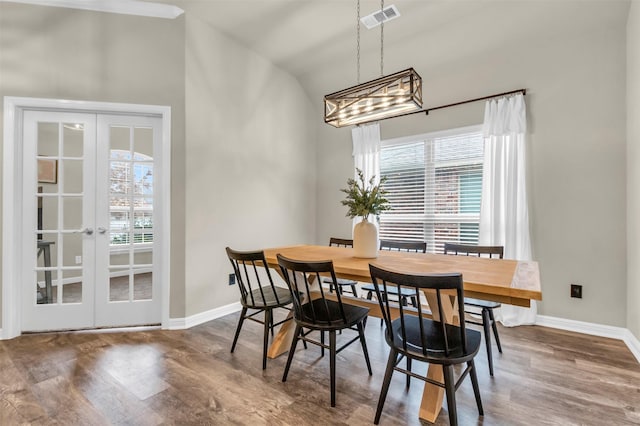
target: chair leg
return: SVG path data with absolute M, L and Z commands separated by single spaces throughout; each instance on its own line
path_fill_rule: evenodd
M 330 375 L 331 397 L 331 407 L 335 407 L 336 403 L 335 401 L 336 383 L 336 334 L 335 330 L 329 331 L 330 359 Z
M 247 308 L 243 306 L 240 316 L 239 321 L 237 325 L 236 331 L 230 352 L 233 353 L 242 327 L 243 321 L 244 323 L 245 316 L 247 312 Z
M 449 414 L 449 421 L 451 426 L 457 426 L 457 411 L 455 397 L 455 381 L 453 373 L 453 365 L 443 365 L 444 378 L 445 390 L 447 401 L 447 406 Z
M 412 360 L 411 358 L 407 356 L 406 359 L 407 367 L 407 369 L 410 373 L 412 366 Z M 406 386 L 408 390 L 410 387 L 410 382 L 411 376 L 407 374 L 406 377 Z
M 282 380 L 282 383 L 286 381 L 289 370 L 297 344 L 302 328 L 296 324 L 296 328 L 294 333 L 294 337 L 290 348 Z
M 355 284 L 352 284 L 351 287 L 352 292 L 354 296 L 354 297 L 358 298 L 357 288 Z
M 489 312 L 489 316 L 491 320 L 491 323 L 494 335 L 497 345 L 499 352 L 502 353 L 502 350 L 500 341 L 496 324 L 493 312 L 493 309 L 489 309 L 488 312 Z
M 363 322 L 359 322 L 357 326 L 359 333 L 360 340 L 366 363 L 370 377 L 372 375 L 372 371 L 369 357 L 364 332 L 364 326 Z
M 489 315 L 489 310 L 483 308 L 482 313 L 482 326 L 483 324 L 485 342 L 488 361 L 490 376 L 494 375 L 492 356 L 491 341 L 491 334 L 490 323 L 491 321 Z
M 273 328 L 271 327 L 272 321 L 272 309 L 265 309 L 264 329 L 263 344 L 263 364 L 262 366 L 263 370 L 266 369 L 267 359 L 268 346 L 269 342 L 269 330 Z
M 270 317 L 270 327 L 269 327 L 271 332 L 271 336 L 274 337 L 274 319 L 273 312 Z
M 477 405 L 480 417 L 484 415 L 479 388 L 475 365 L 473 359 L 467 363 L 469 367 L 471 367 L 470 373 L 472 384 Z
M 321 345 L 321 356 L 324 357 L 325 347 L 324 348 L 325 342 L 325 336 L 324 331 L 320 331 Z
M 397 354 L 393 348 L 391 348 L 390 351 L 384 378 L 378 402 L 375 416 L 374 420 L 374 424 L 378 424 L 380 419 L 382 410 L 385 402 L 389 387 L 396 363 Z

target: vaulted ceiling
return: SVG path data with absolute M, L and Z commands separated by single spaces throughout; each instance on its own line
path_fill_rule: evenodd
M 584 1 L 580 0 L 386 0 L 385 5 L 396 4 L 402 16 L 384 25 L 384 70 L 386 74 L 410 67 L 422 73 L 442 65 L 453 63 L 461 56 L 478 55 L 499 49 L 505 45 L 512 46 L 524 39 L 574 34 L 600 26 L 615 24 L 625 25 L 629 6 L 629 0 Z M 259 53 L 297 78 L 312 97 L 356 84 L 356 0 L 161 0 L 184 8 L 187 20 L 191 16 L 196 16 L 247 47 Z M 380 27 L 369 30 L 361 25 L 361 82 L 380 76 Z M 381 8 L 380 2 L 375 0 L 361 0 L 361 17 Z

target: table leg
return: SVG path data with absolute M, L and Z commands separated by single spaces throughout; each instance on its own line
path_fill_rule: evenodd
M 434 424 L 441 410 L 444 397 L 444 388 L 425 382 L 419 414 L 419 418 Z M 442 313 L 438 309 L 438 304 L 435 292 L 424 291 L 424 293 L 432 313 L 434 320 L 438 320 L 443 315 L 445 322 L 453 324 L 459 324 L 459 319 L 457 313 L 457 301 L 455 297 L 442 297 Z M 442 366 L 435 364 L 429 364 L 427 377 L 440 383 L 444 383 L 444 376 Z
M 292 319 L 283 323 L 280 328 L 267 352 L 267 356 L 272 359 L 277 357 L 288 351 L 290 349 L 293 339 L 296 327 L 295 320 Z M 293 309 L 288 313 L 287 319 L 292 318 L 294 314 Z M 276 270 L 280 276 L 284 279 L 279 268 Z M 308 299 L 308 295 L 303 295 L 302 304 L 304 300 Z M 310 279 L 314 279 L 311 275 Z M 311 283 L 315 286 L 315 283 Z M 314 288 L 311 289 L 313 292 Z

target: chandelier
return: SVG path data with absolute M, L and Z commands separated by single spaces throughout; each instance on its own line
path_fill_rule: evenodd
M 324 109 L 325 123 L 338 127 L 361 124 L 398 116 L 421 110 L 422 106 L 422 79 L 413 68 L 407 69 L 384 77 L 383 68 L 383 61 L 384 19 L 381 24 L 381 53 L 380 78 L 329 94 L 324 97 Z M 358 84 L 360 77 L 360 0 L 357 1 L 357 72 Z M 384 10 L 384 0 L 381 0 L 381 15 Z

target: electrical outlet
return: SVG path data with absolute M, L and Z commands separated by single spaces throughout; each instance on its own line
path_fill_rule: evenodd
M 235 285 L 236 278 L 234 273 L 232 273 L 230 274 L 229 275 L 228 283 L 231 287 L 231 285 Z
M 81 264 L 82 262 L 82 256 L 75 256 L 75 263 L 77 264 Z
M 582 285 L 575 284 L 571 284 L 571 297 L 574 298 L 582 298 Z

